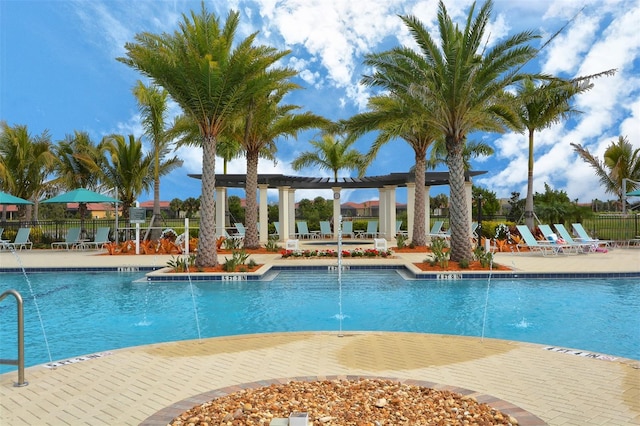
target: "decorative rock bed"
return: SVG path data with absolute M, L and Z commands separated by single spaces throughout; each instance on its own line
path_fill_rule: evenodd
M 294 381 L 284 384 L 274 384 L 260 388 L 246 389 L 214 399 L 186 411 L 173 420 L 170 425 L 175 426 L 198 425 L 269 425 L 273 419 L 286 418 L 293 412 L 308 412 L 310 424 L 317 425 L 363 426 L 420 425 L 518 425 L 517 419 L 471 397 L 448 391 L 406 384 L 387 379 L 360 379 L 354 380 Z

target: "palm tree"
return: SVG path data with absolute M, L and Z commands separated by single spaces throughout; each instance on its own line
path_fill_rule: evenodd
M 145 136 L 149 139 L 152 144 L 154 154 L 153 163 L 153 182 L 154 196 L 153 213 L 151 225 L 154 230 L 151 238 L 156 239 L 160 236 L 160 229 L 156 229 L 162 222 L 160 207 L 160 164 L 168 154 L 172 144 L 173 136 L 172 129 L 167 128 L 167 112 L 168 106 L 167 101 L 168 97 L 168 93 L 163 89 L 153 85 L 146 86 L 139 80 L 133 90 L 133 92 L 138 102 Z M 181 167 L 182 161 L 175 156 L 169 160 Z
M 83 188 L 95 190 L 99 185 L 101 181 L 102 173 L 103 158 L 99 148 L 91 139 L 88 133 L 83 131 L 74 131 L 74 135 L 67 135 L 63 141 L 60 141 L 54 149 L 55 154 L 58 160 L 55 165 L 55 170 L 57 177 L 53 183 L 67 190 L 71 190 L 79 188 Z M 84 219 L 87 209 L 86 203 L 80 203 L 78 210 L 81 219 Z
M 32 212 L 31 206 L 26 206 L 26 213 L 22 216 L 29 222 L 33 217 L 38 218 L 38 201 L 49 185 L 47 179 L 52 172 L 56 159 L 52 151 L 52 145 L 50 136 L 46 130 L 41 135 L 33 137 L 29 132 L 26 125 L 9 126 L 5 121 L 0 121 L 0 189 L 22 198 L 32 200 L 35 204 L 35 211 Z
M 376 130 L 379 132 L 366 156 L 366 163 L 370 164 L 382 146 L 392 140 L 400 138 L 409 144 L 414 151 L 415 164 L 414 168 L 415 186 L 414 223 L 412 241 L 417 246 L 426 246 L 425 201 L 426 193 L 425 188 L 426 154 L 428 149 L 434 141 L 437 135 L 424 119 L 430 112 L 423 110 L 423 104 L 401 93 L 371 97 L 369 101 L 369 111 L 355 115 L 345 122 L 345 127 L 350 131 L 354 137 L 365 132 Z
M 361 177 L 365 167 L 365 158 L 361 153 L 351 147 L 357 139 L 349 137 L 338 139 L 335 134 L 328 133 L 322 134 L 321 141 L 313 140 L 309 143 L 317 149 L 314 151 L 306 151 L 301 153 L 291 164 L 292 168 L 297 171 L 310 166 L 318 166 L 320 169 L 332 171 L 334 182 L 338 182 L 338 172 L 341 170 L 358 170 Z
M 626 137 L 620 136 L 617 141 L 612 141 L 610 145 L 605 152 L 602 161 L 590 153 L 588 149 L 582 147 L 582 145 L 571 143 L 571 145 L 581 158 L 593 168 L 605 189 L 607 193 L 615 194 L 622 204 L 624 202 L 623 183 L 623 179 L 629 179 L 635 181 L 640 181 L 640 148 L 633 149 L 633 146 Z M 636 188 L 636 184 L 632 183 L 626 191 L 632 190 Z
M 216 266 L 218 262 L 215 240 L 215 206 L 214 201 L 216 144 L 221 133 L 247 104 L 248 100 L 263 83 L 266 69 L 289 53 L 264 46 L 253 46 L 257 33 L 253 33 L 243 40 L 235 41 L 239 20 L 239 13 L 235 10 L 230 12 L 223 27 L 217 17 L 207 11 L 203 1 L 200 15 L 192 11 L 190 17 L 184 15 L 178 29 L 172 34 L 160 34 L 142 33 L 135 36 L 136 43 L 125 43 L 126 57 L 117 59 L 141 72 L 167 91 L 189 117 L 199 124 L 203 153 L 201 210 L 201 221 L 197 255 L 195 263 L 198 267 Z
M 282 137 L 296 137 L 300 131 L 329 125 L 329 121 L 324 118 L 308 112 L 297 114 L 298 106 L 286 104 L 282 104 L 283 97 L 300 86 L 287 81 L 297 73 L 288 69 L 276 69 L 270 71 L 274 85 L 265 87 L 265 92 L 254 96 L 235 126 L 234 139 L 239 142 L 246 155 L 247 167 L 247 177 L 245 186 L 246 200 L 245 218 L 246 226 L 246 232 L 244 242 L 245 247 L 252 249 L 259 248 L 259 239 L 257 227 L 257 202 L 256 195 L 258 187 L 258 164 L 260 156 L 273 158 L 276 151 L 276 139 Z
M 467 141 L 463 149 L 463 162 L 465 171 L 471 170 L 471 159 L 481 156 L 491 156 L 495 152 L 492 146 L 484 142 L 471 141 Z M 439 164 L 446 164 L 446 157 L 447 155 L 446 146 L 443 139 L 438 139 L 432 148 L 430 156 L 427 163 L 427 167 L 430 169 L 436 169 Z
M 101 144 L 101 148 L 106 154 L 108 158 L 104 167 L 104 178 L 106 186 L 117 188 L 118 197 L 122 202 L 123 218 L 128 219 L 129 209 L 141 193 L 150 189 L 153 185 L 153 172 L 155 152 L 144 154 L 142 141 L 130 134 L 126 139 L 123 135 L 113 135 L 105 138 Z M 176 158 L 164 161 L 159 164 L 159 175 L 162 176 L 169 173 L 182 164 Z
M 570 80 L 552 79 L 537 86 L 532 78 L 524 78 L 518 86 L 516 98 L 518 115 L 524 131 L 528 132 L 528 167 L 527 190 L 525 205 L 525 224 L 533 231 L 534 225 L 533 180 L 534 158 L 534 132 L 547 128 L 580 112 L 571 106 L 570 101 L 574 96 L 587 91 L 594 87 L 590 80 L 605 75 L 612 75 L 616 70 L 610 70 L 590 76 L 580 77 Z
M 465 195 L 464 148 L 468 134 L 473 131 L 502 132 L 507 124 L 515 126 L 517 119 L 504 91 L 524 76 L 520 71 L 522 66 L 537 55 L 537 50 L 527 44 L 537 37 L 531 32 L 523 32 L 510 37 L 489 48 L 485 45 L 485 33 L 492 11 L 492 2 L 487 0 L 474 18 L 475 3 L 471 6 L 464 29 L 460 29 L 451 19 L 443 2 L 439 2 L 438 21 L 439 37 L 434 39 L 419 20 L 411 15 L 401 17 L 418 45 L 419 51 L 407 48 L 396 48 L 382 53 L 368 55 L 365 63 L 377 70 L 370 76 L 365 76 L 363 82 L 368 85 L 381 87 L 395 93 L 404 93 L 423 103 L 423 110 L 430 112 L 425 118 L 425 123 L 444 136 L 449 170 L 451 197 L 451 259 L 455 261 L 471 258 L 470 218 Z

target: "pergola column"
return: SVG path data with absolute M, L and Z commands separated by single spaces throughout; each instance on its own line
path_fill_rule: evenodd
M 337 241 L 339 237 L 339 220 L 341 213 L 341 187 L 332 187 L 333 195 L 333 238 Z
M 465 194 L 467 205 L 467 211 L 469 220 L 468 227 L 470 230 L 471 228 L 471 223 L 473 216 L 472 192 L 472 182 L 470 181 L 465 181 L 464 185 L 465 189 Z
M 296 232 L 296 227 L 295 204 L 295 189 L 290 187 L 288 189 L 288 199 L 289 197 L 288 206 L 289 212 L 288 216 L 289 216 L 288 238 L 291 236 L 295 236 Z
M 287 186 L 278 187 L 279 218 L 280 227 L 279 241 L 284 242 L 289 238 L 289 191 L 288 193 L 289 187 Z
M 267 196 L 268 184 L 258 184 L 259 192 L 259 224 L 260 226 L 258 230 L 259 234 L 259 238 L 260 244 L 266 244 L 268 240 L 268 205 Z
M 378 229 L 380 233 L 385 233 L 386 211 L 386 188 L 382 187 L 378 188 L 379 194 L 378 221 Z
M 225 236 L 225 229 L 226 196 L 226 187 L 216 187 L 214 196 L 215 198 L 215 219 L 216 227 L 215 231 L 216 237 Z
M 385 186 L 386 192 L 386 221 L 384 235 L 387 240 L 394 240 L 396 236 L 396 185 L 389 185 Z

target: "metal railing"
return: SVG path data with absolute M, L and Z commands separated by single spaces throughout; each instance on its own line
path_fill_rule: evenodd
M 13 365 L 18 366 L 18 382 L 14 383 L 14 387 L 21 387 L 29 385 L 25 380 L 24 366 L 25 362 L 24 351 L 24 324 L 23 301 L 19 292 L 11 288 L 0 295 L 0 301 L 10 295 L 15 297 L 17 304 L 17 338 L 18 352 L 16 360 L 10 359 L 0 359 L 0 364 Z

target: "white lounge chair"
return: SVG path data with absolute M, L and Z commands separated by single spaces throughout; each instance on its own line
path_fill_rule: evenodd
M 575 241 L 591 243 L 598 246 L 602 245 L 609 248 L 613 248 L 616 242 L 609 240 L 605 240 L 595 239 L 589 236 L 587 232 L 581 223 L 572 223 L 572 227 L 575 232 L 578 236 Z
M 98 249 L 104 247 L 105 244 L 109 242 L 109 238 L 110 228 L 108 227 L 101 227 L 97 229 L 97 230 L 93 241 L 82 242 L 81 246 L 86 249 L 93 248 Z M 183 235 L 185 234 L 180 234 Z
M 538 241 L 534 236 L 526 225 L 517 225 L 517 228 L 524 241 L 524 244 L 520 243 L 516 245 L 516 249 L 519 253 L 521 247 L 527 248 L 532 252 L 540 252 L 543 256 L 552 255 L 556 255 L 561 251 L 561 247 L 556 245 L 552 245 L 549 241 Z

